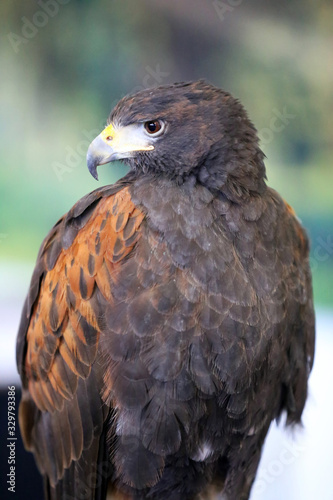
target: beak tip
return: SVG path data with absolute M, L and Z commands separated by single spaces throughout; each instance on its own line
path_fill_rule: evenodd
M 94 178 L 94 179 L 98 180 L 97 165 L 98 167 L 98 158 L 96 158 L 96 155 L 89 149 L 87 155 L 87 166 L 90 173 Z
M 88 149 L 87 156 L 87 163 L 88 169 L 92 176 L 97 180 L 98 180 L 97 168 L 98 166 L 109 162 L 113 160 L 113 149 L 102 140 L 101 135 L 98 135 L 93 141 L 90 145 Z
M 94 179 L 98 180 L 97 165 L 97 164 L 93 159 L 89 157 L 89 154 L 87 158 L 87 163 L 88 169 L 90 173 L 94 178 Z

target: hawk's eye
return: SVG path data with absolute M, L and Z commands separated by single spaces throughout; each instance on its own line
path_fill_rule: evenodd
M 158 133 L 163 131 L 164 125 L 160 120 L 152 120 L 144 123 L 144 125 L 146 132 L 150 135 L 154 135 Z

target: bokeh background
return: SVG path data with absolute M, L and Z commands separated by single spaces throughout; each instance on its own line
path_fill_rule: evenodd
M 99 185 L 89 174 L 85 164 L 86 148 L 103 127 L 110 110 L 119 99 L 129 92 L 171 82 L 204 78 L 241 99 L 258 130 L 266 157 L 268 183 L 282 194 L 295 209 L 308 231 L 312 242 L 311 259 L 318 326 L 317 356 L 310 386 L 310 396 L 304 419 L 305 428 L 293 437 L 274 426 L 266 446 L 257 481 L 251 499 L 308 500 L 316 496 L 324 500 L 333 500 L 333 489 L 330 468 L 333 461 L 332 446 L 332 427 L 329 417 L 332 407 L 331 375 L 333 310 L 333 172 L 332 164 L 333 98 L 333 5 L 331 1 L 283 0 L 277 2 L 261 0 L 124 0 L 120 1 L 64 0 L 15 1 L 3 0 L 0 4 L 1 107 L 0 232 L 0 325 L 1 435 L 1 459 L 5 460 L 1 473 L 1 488 L 5 496 L 6 447 L 6 386 L 16 384 L 19 401 L 19 384 L 14 361 L 15 339 L 21 309 L 40 243 L 51 226 L 82 196 L 100 185 L 114 182 L 126 172 L 126 168 L 118 163 L 99 168 Z M 33 460 L 17 448 L 17 498 L 41 498 L 40 479 L 31 469 Z

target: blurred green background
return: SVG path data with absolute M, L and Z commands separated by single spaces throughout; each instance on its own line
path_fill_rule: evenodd
M 333 45 L 332 41 L 333 5 L 331 1 L 230 1 L 171 0 L 113 1 L 45 0 L 24 2 L 3 0 L 0 5 L 1 33 L 1 96 L 0 245 L 0 267 L 5 294 L 22 284 L 27 285 L 41 241 L 52 225 L 82 196 L 100 185 L 113 182 L 126 172 L 124 166 L 112 164 L 99 169 L 99 184 L 90 176 L 84 162 L 88 144 L 102 128 L 113 105 L 125 94 L 143 88 L 176 81 L 204 78 L 240 98 L 259 132 L 267 159 L 268 183 L 280 192 L 295 209 L 310 234 L 312 242 L 311 262 L 314 279 L 315 300 L 318 305 L 333 306 L 333 234 L 332 230 L 333 202 L 332 134 L 333 128 Z
M 262 492 L 254 489 L 253 498 L 275 500 L 286 499 L 333 498 L 331 475 L 332 453 L 331 423 L 332 403 L 327 394 L 327 373 L 331 370 L 333 347 L 332 337 L 333 307 L 333 171 L 332 164 L 333 140 L 333 2 L 305 0 L 113 0 L 1 0 L 0 5 L 1 104 L 0 109 L 1 148 L 0 153 L 0 382 L 0 428 L 6 430 L 7 385 L 19 384 L 15 363 L 15 339 L 21 311 L 40 243 L 53 224 L 82 196 L 101 185 L 114 182 L 127 171 L 120 163 L 99 168 L 99 184 L 89 175 L 85 160 L 88 144 L 103 128 L 110 110 L 123 95 L 139 89 L 172 82 L 204 78 L 240 98 L 259 132 L 266 161 L 268 181 L 294 207 L 310 235 L 312 244 L 311 257 L 318 325 L 316 366 L 310 381 L 310 396 L 304 421 L 306 431 L 300 451 L 292 452 L 295 462 L 281 462 L 281 456 L 292 449 L 281 433 L 273 428 L 265 449 L 257 484 L 266 486 Z M 18 440 L 17 457 L 18 472 L 16 498 L 41 499 L 40 480 L 31 455 L 24 453 Z M 7 455 L 4 442 L 0 454 Z M 276 464 L 283 471 L 276 475 Z

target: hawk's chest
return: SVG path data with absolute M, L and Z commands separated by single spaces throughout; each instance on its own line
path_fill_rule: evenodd
M 202 186 L 190 189 L 175 185 L 167 181 L 160 181 L 160 184 L 139 183 L 132 188 L 132 200 L 146 213 L 141 240 L 138 245 L 136 253 L 137 262 L 142 267 L 153 272 L 158 284 L 160 276 L 164 281 L 172 279 L 183 293 L 187 289 L 186 295 L 194 294 L 204 302 L 212 300 L 214 295 L 220 295 L 237 303 L 246 303 L 250 305 L 253 301 L 245 267 L 237 253 L 235 245 L 235 236 L 229 228 L 230 220 L 230 203 L 216 198 L 210 191 Z
M 241 217 L 232 217 L 228 203 L 217 199 L 207 190 L 203 188 L 189 194 L 175 186 L 168 186 L 162 183 L 158 185 L 138 184 L 131 187 L 131 197 L 135 205 L 145 213 L 136 247 L 122 264 L 113 288 L 113 299 L 107 306 L 101 344 L 108 362 L 104 379 L 106 383 L 104 397 L 110 397 L 118 412 L 117 434 L 120 440 L 131 434 L 146 448 L 156 454 L 167 455 L 178 451 L 183 428 L 188 434 L 200 420 L 206 399 L 215 395 L 217 400 L 212 400 L 213 410 L 220 412 L 218 422 L 226 412 L 224 408 L 218 409 L 218 401 L 224 404 L 225 395 L 248 390 L 266 352 L 268 316 L 262 313 L 262 306 L 246 264 L 238 253 L 235 233 L 231 229 L 242 223 Z M 245 224 L 244 236 L 247 250 L 244 254 L 248 257 L 255 234 L 248 231 Z
M 215 354 L 223 350 L 221 331 L 225 328 L 222 323 L 228 323 L 230 309 L 245 301 L 250 305 L 251 291 L 247 286 L 244 271 L 235 257 L 232 241 L 228 238 L 214 207 L 214 197 L 207 189 L 201 188 L 189 194 L 177 186 L 133 185 L 131 196 L 133 201 L 146 215 L 141 227 L 141 234 L 135 249 L 122 266 L 114 286 L 114 298 L 106 314 L 107 332 L 105 344 L 109 354 L 115 362 L 132 360 L 138 370 L 138 356 L 140 360 L 140 377 L 145 372 L 157 380 L 164 382 L 175 380 L 184 370 L 192 372 L 196 379 L 198 387 L 209 393 L 215 390 L 207 357 L 215 344 Z
M 214 207 L 214 199 L 211 193 L 203 188 L 189 195 L 175 187 L 161 185 L 152 187 L 145 185 L 132 188 L 131 195 L 134 203 L 146 212 L 146 218 L 142 225 L 140 238 L 134 251 L 124 263 L 114 286 L 114 299 L 106 316 L 109 329 L 107 344 L 110 355 L 115 361 L 135 359 L 136 368 L 138 354 L 144 371 L 154 378 L 164 382 L 176 379 L 184 369 L 191 372 L 196 379 L 198 387 L 209 393 L 214 391 L 214 382 L 211 373 L 213 361 L 234 345 L 236 350 L 240 348 L 236 341 L 246 334 L 246 329 L 258 322 L 256 298 L 245 271 L 236 254 L 232 240 L 228 235 Z

